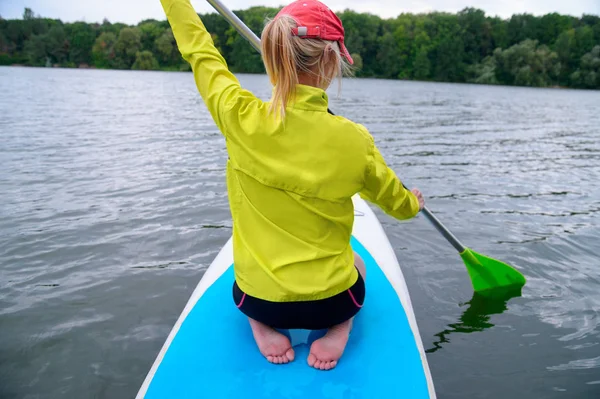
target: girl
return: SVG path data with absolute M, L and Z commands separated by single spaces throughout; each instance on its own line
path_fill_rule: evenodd
M 213 43 L 212 39 L 188 0 L 161 0 L 182 55 L 191 64 L 197 87 L 218 127 L 225 137 L 229 158 L 227 164 L 227 183 L 233 223 L 233 234 L 235 283 L 233 289 L 234 304 L 248 317 L 259 351 L 272 363 L 281 364 L 293 361 L 294 353 L 289 339 L 274 329 L 328 329 L 326 335 L 312 344 L 308 360 L 310 366 L 324 371 L 335 367 L 346 346 L 353 318 L 361 308 L 365 297 L 364 264 L 354 254 L 350 245 L 354 216 L 352 196 L 358 193 L 398 219 L 407 219 L 415 216 L 423 206 L 423 198 L 419 190 L 407 191 L 393 171 L 389 169 L 365 127 L 329 113 L 326 90 L 334 79 L 348 69 L 353 60 L 344 44 L 344 30 L 338 16 L 317 0 L 299 0 L 284 8 L 265 28 L 262 34 L 263 61 L 274 88 L 271 102 L 264 102 L 242 88 Z

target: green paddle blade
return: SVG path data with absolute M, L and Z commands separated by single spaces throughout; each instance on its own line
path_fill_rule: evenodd
M 465 249 L 465 251 L 460 254 L 464 262 L 471 279 L 474 291 L 485 295 L 485 293 L 505 289 L 519 289 L 525 285 L 526 281 L 525 277 L 518 271 L 509 265 L 497 260 L 477 253 L 469 249 Z

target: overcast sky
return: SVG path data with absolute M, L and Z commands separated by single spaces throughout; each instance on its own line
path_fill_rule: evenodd
M 335 10 L 351 9 L 363 12 L 369 12 L 385 17 L 393 17 L 403 12 L 419 13 L 433 10 L 455 12 L 467 7 L 475 7 L 485 10 L 488 15 L 498 15 L 504 18 L 516 13 L 530 13 L 538 15 L 554 12 L 579 16 L 583 13 L 600 15 L 600 0 L 403 0 L 329 0 L 324 2 Z M 159 0 L 0 0 L 0 14 L 4 19 L 20 18 L 25 7 L 32 8 L 35 13 L 45 17 L 57 18 L 68 21 L 82 20 L 88 22 L 101 22 L 105 17 L 112 22 L 122 22 L 133 24 L 147 18 L 165 19 Z M 286 4 L 292 0 L 224 0 L 224 4 L 233 9 L 244 9 L 254 5 L 276 6 Z M 191 0 L 199 13 L 212 10 L 207 2 L 200 0 Z

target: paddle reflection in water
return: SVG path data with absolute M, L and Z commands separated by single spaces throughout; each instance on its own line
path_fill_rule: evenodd
M 460 306 L 468 306 L 459 319 L 460 321 L 456 323 L 449 324 L 447 329 L 435 335 L 439 339 L 433 343 L 433 347 L 427 350 L 426 353 L 434 353 L 442 348 L 442 345 L 450 342 L 448 336 L 455 333 L 470 333 L 483 331 L 494 326 L 490 320 L 490 315 L 502 314 L 507 308 L 507 304 L 510 299 L 521 296 L 521 288 L 515 289 L 500 289 L 487 292 L 485 296 L 475 292 L 471 300 Z

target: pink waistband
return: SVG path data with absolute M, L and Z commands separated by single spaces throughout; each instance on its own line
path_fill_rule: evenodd
M 246 297 L 246 293 L 244 293 L 240 302 L 238 305 L 236 305 L 238 309 L 241 308 Z
M 362 304 L 361 306 L 356 300 L 353 294 L 349 288 L 348 291 L 348 292 L 351 298 L 354 303 L 358 308 L 362 308 Z

